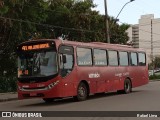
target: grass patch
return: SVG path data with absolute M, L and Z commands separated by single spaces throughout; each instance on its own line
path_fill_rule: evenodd
M 156 74 L 149 76 L 149 79 L 152 80 L 160 79 L 160 75 L 154 75 Z

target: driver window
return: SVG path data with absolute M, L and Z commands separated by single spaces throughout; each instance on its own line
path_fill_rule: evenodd
M 59 59 L 60 73 L 62 77 L 65 77 L 66 76 L 72 71 L 73 67 L 73 60 L 74 62 L 73 57 L 73 47 L 67 46 L 61 46 L 59 50 Z

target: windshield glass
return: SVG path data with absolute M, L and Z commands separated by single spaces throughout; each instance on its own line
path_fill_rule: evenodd
M 57 56 L 56 52 L 52 51 L 40 51 L 38 52 L 27 52 L 19 55 L 18 60 L 18 76 L 19 78 L 24 77 L 43 77 L 47 76 L 54 75 L 58 72 L 57 67 Z

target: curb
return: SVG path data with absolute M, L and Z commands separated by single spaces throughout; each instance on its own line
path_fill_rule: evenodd
M 153 82 L 160 81 L 160 79 L 152 79 L 154 80 L 149 80 L 149 82 Z
M 9 101 L 18 100 L 17 92 L 9 92 L 7 93 L 0 93 L 0 102 L 4 102 Z
M 0 102 L 4 102 L 9 101 L 18 100 L 18 98 L 7 98 L 5 99 L 0 99 Z

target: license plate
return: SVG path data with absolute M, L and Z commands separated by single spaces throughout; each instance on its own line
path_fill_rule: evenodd
M 30 93 L 30 96 L 37 96 L 37 93 Z

